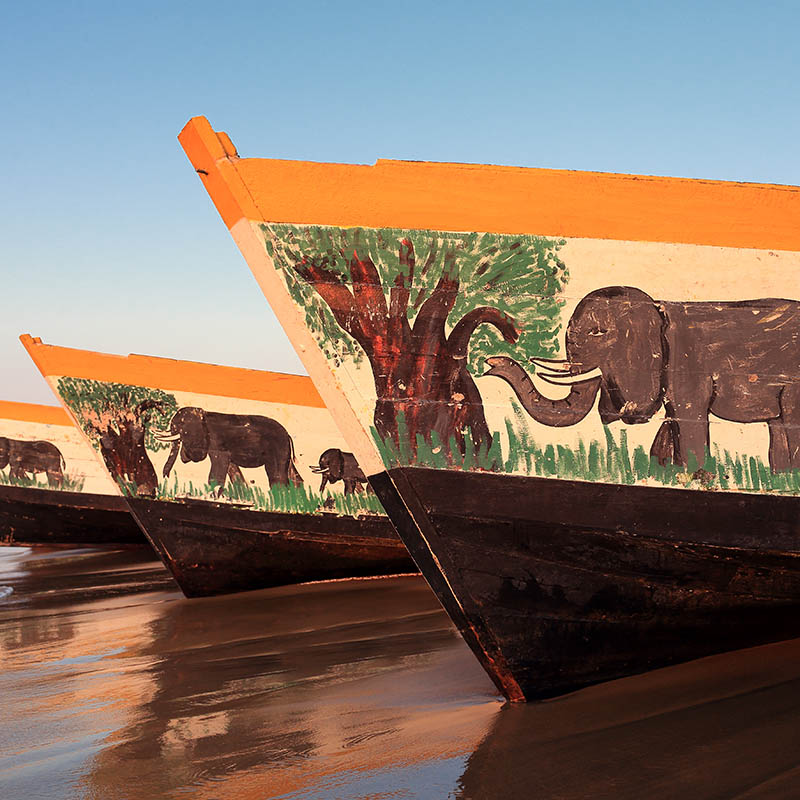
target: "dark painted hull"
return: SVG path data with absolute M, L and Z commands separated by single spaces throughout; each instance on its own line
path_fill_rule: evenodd
M 0 490 L 0 545 L 33 545 L 38 544 L 61 545 L 146 545 L 147 541 L 130 513 L 123 497 L 1 485 Z
M 370 479 L 413 557 L 464 637 L 498 687 L 511 701 L 563 694 L 580 687 L 719 652 L 800 636 L 800 498 L 629 486 L 403 467 Z
M 131 498 L 129 504 L 134 515 L 187 597 L 207 596 L 318 580 L 406 573 L 418 571 L 388 519 L 384 517 L 354 518 L 350 517 L 253 511 L 246 508 L 197 500 L 178 502 L 157 501 Z

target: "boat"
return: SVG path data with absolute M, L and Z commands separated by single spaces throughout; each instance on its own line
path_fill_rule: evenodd
M 0 545 L 30 546 L 35 545 L 81 546 L 86 545 L 147 545 L 146 540 L 131 516 L 115 485 L 97 464 L 92 453 L 61 407 L 0 400 Z
M 178 136 L 183 148 L 409 551 L 458 629 L 501 692 L 512 702 L 553 696 L 672 663 L 800 635 L 800 191 L 799 187 L 480 165 L 379 160 L 373 165 L 333 164 L 240 157 L 229 136 L 198 116 Z
M 121 356 L 49 345 L 27 334 L 20 340 L 90 445 L 97 460 L 120 491 L 131 513 L 188 598 L 313 581 L 408 573 L 417 570 L 367 482 L 308 377 L 138 355 Z

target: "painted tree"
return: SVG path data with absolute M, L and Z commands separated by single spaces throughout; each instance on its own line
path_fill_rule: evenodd
M 467 434 L 477 450 L 488 448 L 491 438 L 474 375 L 481 375 L 483 358 L 503 352 L 519 357 L 520 353 L 545 357 L 556 354 L 561 290 L 567 278 L 566 268 L 557 255 L 563 241 L 539 237 L 388 229 L 350 229 L 272 224 L 262 226 L 268 252 L 284 274 L 291 296 L 306 309 L 306 321 L 328 357 L 338 364 L 346 358 L 369 360 L 377 397 L 373 424 L 381 437 L 398 442 L 400 418 L 404 419 L 410 447 L 414 450 L 419 436 L 429 444 L 455 442 L 463 453 Z
M 170 447 L 153 436 L 152 429 L 166 429 L 178 406 L 173 395 L 157 389 L 69 377 L 59 378 L 58 392 L 70 408 L 84 431 L 101 454 L 112 477 L 128 492 L 146 496 L 155 494 L 159 480 L 147 450 L 157 451 Z

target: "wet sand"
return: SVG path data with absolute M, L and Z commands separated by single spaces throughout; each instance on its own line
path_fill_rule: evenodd
M 5 798 L 394 798 L 787 798 L 800 796 L 800 639 L 712 658 L 596 687 L 559 699 L 523 707 L 506 707 L 420 578 L 408 577 L 297 586 L 202 600 L 185 601 L 159 563 L 145 550 L 114 551 L 0 548 L 0 797 Z

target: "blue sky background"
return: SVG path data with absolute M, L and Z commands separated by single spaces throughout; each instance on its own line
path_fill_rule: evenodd
M 177 142 L 176 135 L 190 116 L 201 114 L 230 134 L 242 155 L 368 163 L 380 157 L 490 163 L 800 184 L 799 3 L 717 2 L 462 2 L 195 2 L 187 3 L 45 2 L 4 6 L 0 35 L 0 267 L 3 312 L 0 316 L 0 398 L 53 403 L 53 398 L 16 338 L 27 331 L 47 342 L 122 353 L 134 352 L 284 371 L 303 370 Z

